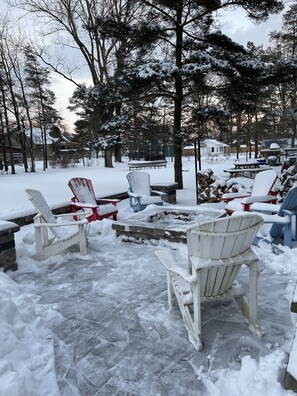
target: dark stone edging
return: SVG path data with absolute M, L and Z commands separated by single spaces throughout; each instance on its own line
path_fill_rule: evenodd
M 12 222 L 4 221 L 0 223 L 0 269 L 6 272 L 9 270 L 15 271 L 18 267 L 16 259 L 15 242 L 14 237 L 14 233 L 19 231 L 20 227 L 16 224 Z
M 16 224 L 20 227 L 33 223 L 33 220 L 36 214 L 36 212 L 33 208 L 32 210 L 28 210 L 25 214 L 15 217 L 8 218 L 7 215 L 2 217 L 0 217 L 0 220 L 10 221 Z M 51 209 L 54 214 L 71 213 L 71 205 L 70 201 L 64 205 L 60 207 L 56 207 L 56 205 L 50 205 Z M 128 198 L 128 194 L 127 192 L 123 192 L 103 197 L 99 197 L 102 199 L 124 199 Z

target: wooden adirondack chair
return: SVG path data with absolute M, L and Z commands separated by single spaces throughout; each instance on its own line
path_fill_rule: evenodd
M 150 176 L 148 173 L 140 171 L 132 171 L 126 175 L 129 184 L 129 188 L 128 192 L 130 205 L 135 212 L 139 212 L 146 208 L 150 204 L 162 206 L 163 204 L 163 200 L 166 195 L 166 193 L 161 192 L 152 190 L 150 186 Z
M 210 300 L 220 299 L 228 297 L 234 297 L 249 325 L 249 329 L 255 334 L 259 336 L 263 334 L 257 322 L 257 283 L 259 272 L 258 259 L 250 247 L 263 221 L 259 215 L 249 213 L 203 222 L 187 229 L 188 263 L 189 267 L 183 266 L 176 262 L 172 253 L 168 250 L 157 250 L 155 253 L 163 265 L 167 272 L 168 303 L 171 308 L 173 307 L 173 294 L 175 294 L 188 334 L 189 340 L 197 350 L 202 350 L 201 331 L 201 303 Z M 249 303 L 244 296 L 245 292 L 239 283 L 235 283 L 235 279 L 243 263 L 249 267 Z M 189 309 L 192 304 L 193 309 Z
M 257 202 L 265 202 L 276 203 L 276 195 L 273 189 L 275 183 L 278 177 L 276 171 L 271 169 L 271 170 L 262 171 L 256 175 L 252 189 L 251 194 L 233 193 L 229 193 L 223 194 L 222 199 L 223 201 L 227 202 L 225 209 L 228 214 L 231 214 L 236 211 L 250 211 L 250 207 L 252 203 Z
M 292 248 L 292 240 L 297 238 L 297 185 L 294 185 L 288 192 L 282 204 L 255 203 L 251 205 L 251 211 L 259 213 L 263 219 L 264 223 L 271 224 L 271 228 L 258 234 L 255 240 L 255 245 L 262 239 L 271 243 L 278 238 L 282 238 L 285 246 Z
M 86 227 L 89 222 L 85 219 L 78 221 L 72 221 L 58 223 L 57 218 L 62 217 L 72 216 L 72 214 L 65 214 L 54 216 L 52 212 L 40 191 L 31 189 L 25 189 L 27 196 L 28 194 L 29 199 L 37 211 L 37 214 L 34 218 L 34 222 L 36 245 L 36 253 L 33 257 L 38 260 L 42 260 L 59 253 L 73 245 L 79 243 L 80 247 L 80 252 L 83 256 L 87 254 L 87 248 Z M 73 227 L 68 233 L 64 232 L 65 228 L 63 227 Z
M 118 212 L 116 205 L 121 200 L 115 199 L 96 199 L 96 198 L 91 180 L 84 178 L 77 177 L 69 180 L 68 184 L 74 196 L 71 200 L 72 204 L 71 205 L 73 214 L 79 211 L 84 211 L 90 213 L 87 216 L 88 221 L 91 222 L 96 220 L 100 220 L 111 217 L 116 221 Z

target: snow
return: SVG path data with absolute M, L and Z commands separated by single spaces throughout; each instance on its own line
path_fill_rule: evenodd
M 18 226 L 14 223 L 9 221 L 1 220 L 0 221 L 0 232 L 3 231 L 9 230 L 9 229 L 13 228 L 17 228 Z
M 116 238 L 111 226 L 112 220 L 106 220 L 91 223 L 87 257 L 81 257 L 75 249 L 40 262 L 30 258 L 36 248 L 33 225 L 22 227 L 15 235 L 18 264 L 19 268 L 17 272 L 0 273 L 0 394 L 4 396 L 32 396 L 121 395 L 125 394 L 146 395 L 195 395 L 208 396 L 267 395 L 280 396 L 294 394 L 283 387 L 285 369 L 294 334 L 290 308 L 297 273 L 296 260 L 296 249 L 283 248 L 284 254 L 274 255 L 268 245 L 254 248 L 263 268 L 259 278 L 259 295 L 258 314 L 260 323 L 266 330 L 263 338 L 256 337 L 250 331 L 233 300 L 218 303 L 214 302 L 203 307 L 203 352 L 197 352 L 187 338 L 187 334 L 176 304 L 172 311 L 168 309 L 166 290 L 166 274 L 154 253 L 156 245 L 125 243 Z M 0 218 L 12 219 L 15 215 L 33 211 L 24 192 L 25 188 L 36 188 L 43 193 L 48 203 L 56 207 L 70 201 L 71 192 L 67 184 L 71 177 L 86 177 L 92 180 L 96 194 L 100 197 L 125 191 L 129 187 L 125 176 L 129 171 L 127 163 L 118 164 L 112 169 L 105 169 L 101 162 L 93 166 L 62 169 L 38 170 L 36 174 L 26 174 L 19 167 L 16 175 L 0 175 L 1 191 Z M 177 191 L 177 205 L 195 206 L 194 160 L 190 158 L 183 161 L 184 190 Z M 169 160 L 165 169 L 145 169 L 151 175 L 151 183 L 173 182 L 173 163 Z M 135 215 L 126 199 L 118 204 L 120 222 Z M 179 265 L 186 265 L 186 245 L 171 244 L 180 258 Z M 211 165 L 216 177 L 224 179 L 225 163 Z M 247 272 L 244 268 L 239 281 L 247 286 Z M 236 178 L 247 187 L 251 186 L 251 179 Z M 223 209 L 224 203 L 210 205 L 217 209 Z M 231 167 L 234 158 L 225 162 Z

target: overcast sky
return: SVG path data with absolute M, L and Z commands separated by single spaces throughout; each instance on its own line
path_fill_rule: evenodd
M 256 45 L 260 45 L 269 46 L 269 32 L 276 30 L 280 30 L 282 23 L 282 14 L 274 15 L 270 16 L 268 20 L 259 24 L 254 23 L 246 17 L 245 13 L 242 9 L 238 9 L 224 14 L 222 26 L 222 30 L 235 41 L 245 46 L 248 41 L 252 41 Z

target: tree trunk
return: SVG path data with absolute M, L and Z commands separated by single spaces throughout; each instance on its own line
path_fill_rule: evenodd
M 241 124 L 241 112 L 238 112 L 236 115 L 236 134 L 237 138 L 236 149 L 237 147 L 236 154 L 236 158 L 239 159 L 240 146 L 240 142 Z
M 7 172 L 8 170 L 7 157 L 6 150 L 6 146 L 4 130 L 4 125 L 1 111 L 0 113 L 0 117 L 1 129 L 1 139 L 3 148 L 2 150 L 3 162 L 3 166 L 1 161 L 1 170 L 2 170 L 4 166 L 4 171 Z
M 296 104 L 297 88 L 297 80 L 296 73 L 294 73 L 293 76 L 293 90 L 291 102 L 291 108 L 293 112 L 296 108 Z M 291 146 L 292 148 L 295 147 L 295 141 L 297 133 L 297 121 L 296 119 L 292 117 L 292 131 Z
M 121 150 L 121 146 L 120 145 L 116 145 L 114 150 L 115 162 L 122 162 Z M 120 141 L 120 138 L 119 139 Z
M 258 122 L 258 113 L 257 111 L 255 115 L 256 125 L 255 132 L 254 134 L 255 148 L 254 158 L 258 158 L 258 153 L 259 147 L 258 149 L 259 144 L 258 139 L 258 132 L 257 128 Z
M 106 148 L 104 153 L 105 167 L 109 168 L 113 168 L 112 159 L 112 150 L 110 148 Z
M 175 78 L 175 87 L 174 110 L 174 123 L 173 132 L 174 154 L 175 161 L 174 162 L 175 182 L 179 183 L 177 189 L 183 189 L 182 161 L 182 148 L 181 125 L 181 121 L 183 98 L 183 83 L 181 75 L 178 72 Z M 182 20 L 182 4 L 178 2 L 176 10 L 176 55 L 176 65 L 180 71 L 182 64 L 183 33 L 181 22 Z
M 31 170 L 30 170 L 32 173 L 35 172 L 35 158 L 34 147 L 33 128 L 33 124 L 31 118 L 29 107 L 23 83 L 23 82 L 20 78 L 20 84 L 22 93 L 22 97 L 24 102 L 24 105 L 29 125 L 30 135 L 29 140 L 29 144 L 27 144 L 30 154 L 31 166 Z M 26 144 L 27 142 L 27 138 L 25 134 L 25 124 L 24 122 L 24 118 L 21 119 L 22 123 L 22 125 L 24 136 L 24 140 Z
M 7 111 L 6 101 L 4 89 L 2 82 L 1 80 L 1 88 L 2 100 L 4 115 L 6 131 L 7 138 L 9 151 L 10 153 L 10 157 L 11 173 L 13 174 L 17 173 L 15 171 L 15 167 L 14 162 L 12 145 L 10 133 L 10 128 L 8 116 Z

